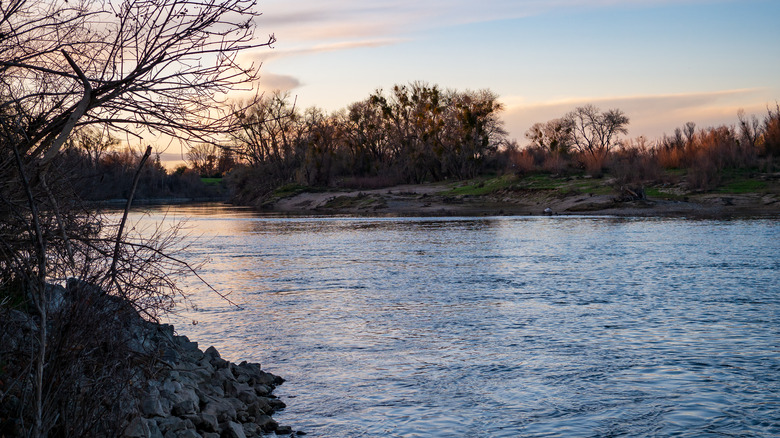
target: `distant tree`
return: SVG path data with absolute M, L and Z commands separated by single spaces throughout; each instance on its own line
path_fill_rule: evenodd
M 473 92 L 442 91 L 437 86 L 415 81 L 408 85 L 396 85 L 388 96 L 379 89 L 372 95 L 369 102 L 382 116 L 384 129 L 387 137 L 388 154 L 408 181 L 421 182 L 427 179 L 439 180 L 448 177 L 464 178 L 474 176 L 483 163 L 485 157 L 495 152 L 504 140 L 506 133 L 498 116 L 503 107 L 498 101 L 496 95 L 488 90 Z
M 775 109 L 768 108 L 767 113 L 764 119 L 764 123 L 762 137 L 761 141 L 763 154 L 769 156 L 780 157 L 780 105 L 776 105 Z
M 696 124 L 690 121 L 685 123 L 684 128 L 683 128 L 687 144 L 689 144 L 693 143 L 695 136 L 696 128 Z
M 186 155 L 188 165 L 202 176 L 207 177 L 213 176 L 216 173 L 218 161 L 220 154 L 220 148 L 214 144 L 208 143 L 203 143 L 192 146 Z
M 338 121 L 339 136 L 347 154 L 348 169 L 352 175 L 374 175 L 382 168 L 388 166 L 390 159 L 390 150 L 388 144 L 387 132 L 384 128 L 381 110 L 368 99 L 351 104 L 346 111 L 343 111 L 337 115 Z
M 547 122 L 534 124 L 525 133 L 525 137 L 530 141 L 530 145 L 536 147 L 546 150 L 552 153 L 567 154 L 574 143 L 573 130 L 574 132 L 573 120 L 564 117 L 553 119 Z
M 176 166 L 173 171 L 173 175 L 180 176 L 184 174 L 189 169 L 186 164 L 181 164 L 177 166 Z
M 742 141 L 746 147 L 753 148 L 755 147 L 758 139 L 761 135 L 762 126 L 757 116 L 753 115 L 747 117 L 743 109 L 739 109 L 737 115 L 738 115 L 739 127 Z
M 283 171 L 286 166 L 285 162 L 294 159 L 294 148 L 293 141 L 296 135 L 294 130 L 300 116 L 296 109 L 290 93 L 276 90 L 269 96 L 265 96 L 249 105 L 245 103 L 234 104 L 234 112 L 239 121 L 240 129 L 232 134 L 235 153 L 251 164 L 257 166 L 268 163 L 274 163 L 279 170 Z
M 306 110 L 300 120 L 296 149 L 301 150 L 302 157 L 299 169 L 299 180 L 311 185 L 328 185 L 333 174 L 338 144 L 338 129 L 336 125 L 336 118 L 327 115 L 320 109 L 313 107 Z
M 75 130 L 68 140 L 66 146 L 79 149 L 87 155 L 89 166 L 96 167 L 107 152 L 118 147 L 120 143 L 119 139 L 113 136 L 106 130 L 101 130 L 86 126 L 79 129 Z
M 234 151 L 229 147 L 220 147 L 219 156 L 217 162 L 216 170 L 217 174 L 221 175 L 225 174 L 235 167 L 237 163 Z
M 612 109 L 602 112 L 591 104 L 577 108 L 565 116 L 572 127 L 572 139 L 574 147 L 581 152 L 596 158 L 602 158 L 618 144 L 618 135 L 628 133 L 627 128 L 630 119 L 619 109 Z
M 450 108 L 454 108 L 457 112 L 454 118 L 457 122 L 459 137 L 454 143 L 455 147 L 454 159 L 458 167 L 451 168 L 449 174 L 458 178 L 474 178 L 482 168 L 485 158 L 496 153 L 498 149 L 505 141 L 506 132 L 503 128 L 503 122 L 498 116 L 504 107 L 498 100 L 498 96 L 489 90 L 482 90 L 475 92 L 456 93 L 451 99 Z

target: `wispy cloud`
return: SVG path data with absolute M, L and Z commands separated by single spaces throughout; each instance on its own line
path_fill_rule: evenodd
M 299 87 L 302 85 L 301 81 L 296 77 L 288 75 L 282 75 L 270 73 L 264 71 L 261 75 L 258 85 L 261 91 L 272 91 L 274 90 L 289 91 Z
M 546 102 L 523 102 L 521 98 L 509 98 L 503 99 L 507 107 L 503 117 L 512 136 L 523 145 L 525 140 L 523 134 L 533 123 L 545 121 L 562 116 L 576 107 L 590 103 L 602 109 L 618 108 L 625 112 L 631 120 L 629 127 L 631 136 L 644 135 L 651 138 L 659 137 L 664 133 L 669 133 L 690 120 L 702 127 L 734 123 L 738 109 L 743 109 L 748 113 L 763 113 L 770 102 L 758 103 L 765 90 L 759 89 L 735 89 L 696 93 L 565 99 Z
M 471 0 L 376 0 L 369 3 L 356 0 L 339 0 L 328 2 L 326 7 L 320 2 L 305 0 L 292 4 L 288 1 L 274 0 L 261 4 L 263 15 L 259 21 L 261 28 L 276 33 L 280 40 L 293 43 L 320 41 L 324 39 L 372 39 L 404 36 L 412 32 L 461 24 L 518 18 L 574 9 L 591 9 L 614 6 L 629 7 L 676 3 L 700 3 L 704 0 L 506 0 L 485 0 L 478 2 Z
M 338 42 L 326 44 L 320 44 L 309 46 L 290 49 L 276 49 L 264 51 L 258 55 L 265 61 L 285 57 L 308 55 L 320 53 L 363 48 L 369 48 L 385 46 L 399 43 L 405 41 L 402 39 L 378 39 L 376 40 L 369 40 L 347 41 Z

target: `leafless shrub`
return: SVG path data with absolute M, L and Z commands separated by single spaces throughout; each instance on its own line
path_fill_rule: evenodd
M 658 180 L 660 177 L 661 171 L 658 160 L 652 153 L 652 148 L 644 137 L 641 137 L 622 143 L 618 150 L 611 154 L 609 167 L 611 172 L 615 177 L 618 184 L 623 185 L 635 185 Z
M 565 155 L 559 154 L 554 153 L 547 156 L 544 160 L 541 165 L 541 169 L 547 172 L 555 174 L 564 174 L 570 166 L 570 160 Z
M 205 1 L 133 0 L 114 2 L 13 0 L 0 3 L 0 287 L 0 300 L 14 304 L 21 327 L 8 327 L 10 319 L 0 320 L 3 331 L 22 330 L 23 339 L 9 354 L 19 359 L 13 383 L 18 404 L 12 434 L 37 437 L 49 436 L 110 435 L 112 417 L 99 415 L 117 393 L 111 376 L 126 377 L 116 370 L 123 354 L 113 339 L 121 323 L 91 307 L 90 295 L 71 290 L 76 299 L 67 311 L 52 305 L 51 284 L 76 277 L 106 296 L 120 297 L 150 318 L 169 308 L 180 292 L 170 276 L 189 265 L 167 253 L 173 238 L 159 234 L 148 240 L 129 239 L 120 226 L 113 230 L 102 217 L 82 205 L 56 161 L 74 130 L 89 125 L 139 138 L 144 130 L 177 138 L 210 142 L 237 127 L 237 115 L 223 104 L 226 94 L 240 87 L 249 88 L 258 75 L 257 67 L 237 64 L 239 52 L 271 44 L 273 37 L 258 41 L 254 36 L 255 3 L 250 0 Z M 135 173 L 129 199 L 134 195 L 148 150 Z
M 721 176 L 718 167 L 708 154 L 702 154 L 689 166 L 686 178 L 686 183 L 689 189 L 704 191 L 714 189 L 720 181 Z
M 775 110 L 769 108 L 763 122 L 763 131 L 758 140 L 761 155 L 763 156 L 780 157 L 780 104 L 777 104 Z
M 534 151 L 530 148 L 512 151 L 510 159 L 512 164 L 512 169 L 519 174 L 526 174 L 536 170 L 536 163 Z

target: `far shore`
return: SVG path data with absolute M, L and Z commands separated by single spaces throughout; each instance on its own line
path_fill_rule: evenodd
M 452 195 L 452 184 L 419 184 L 368 190 L 334 190 L 300 193 L 265 204 L 263 211 L 285 214 L 348 214 L 390 216 L 470 216 L 535 215 L 601 215 L 647 217 L 684 217 L 707 218 L 752 217 L 780 218 L 780 196 L 775 193 L 746 193 L 738 194 L 704 193 L 669 199 L 647 196 L 643 199 L 624 200 L 619 194 L 569 193 L 562 195 L 558 192 L 542 190 L 516 191 L 498 191 L 493 193 L 477 195 Z

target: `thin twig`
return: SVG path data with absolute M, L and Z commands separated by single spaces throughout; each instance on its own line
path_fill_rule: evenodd
M 116 283 L 116 266 L 122 241 L 122 235 L 127 218 L 140 177 L 141 172 L 145 163 L 150 156 L 152 151 L 152 147 L 148 145 L 146 151 L 141 159 L 135 174 L 131 191 L 128 198 L 116 237 L 116 242 L 113 255 L 111 267 L 109 271 L 111 282 Z

